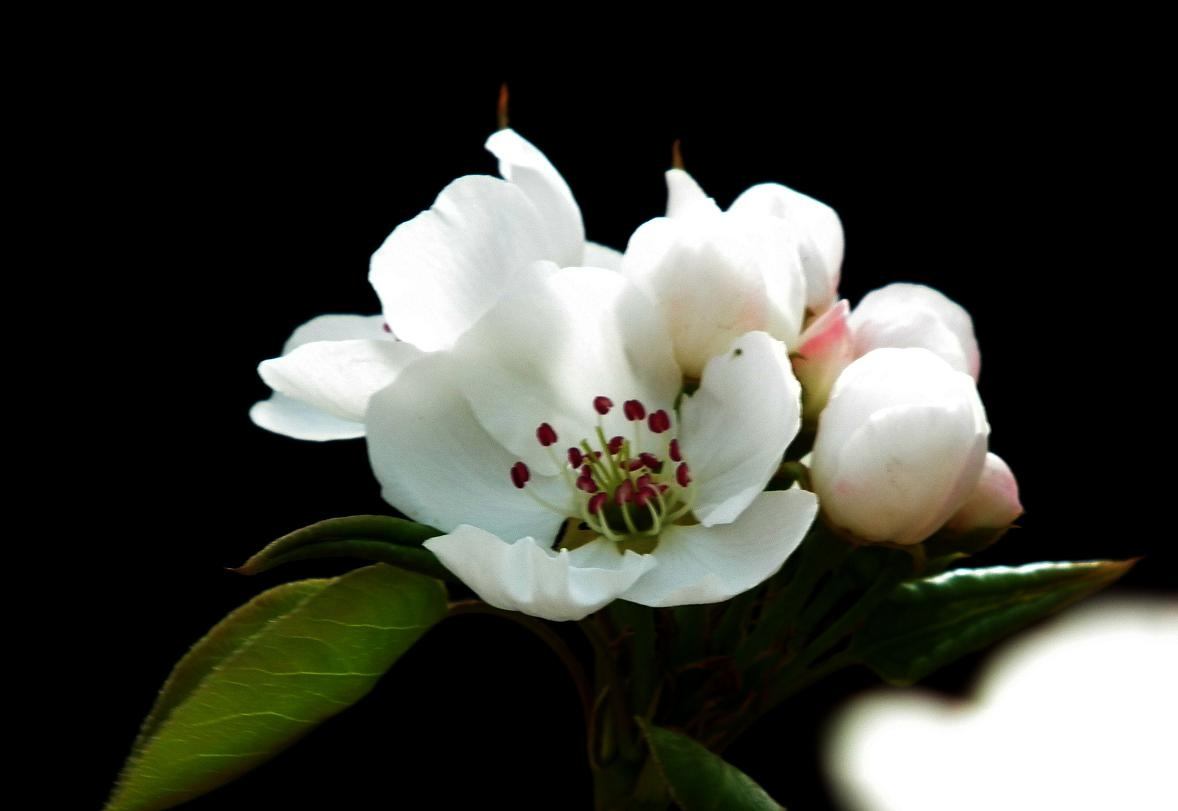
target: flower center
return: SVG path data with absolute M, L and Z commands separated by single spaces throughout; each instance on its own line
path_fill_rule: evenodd
M 601 419 L 615 407 L 609 397 L 597 396 L 592 405 L 599 416 L 594 437 L 581 439 L 577 445 L 567 448 L 564 460 L 558 459 L 554 447 L 558 441 L 558 435 L 549 423 L 542 423 L 536 430 L 537 441 L 552 454 L 573 494 L 577 512 L 572 518 L 583 523 L 585 529 L 628 547 L 648 545 L 663 529 L 689 513 L 694 503 L 695 490 L 690 471 L 674 432 L 672 415 L 661 409 L 649 413 L 639 400 L 626 400 L 621 409 L 632 428 L 629 437 L 619 435 L 607 438 Z M 521 461 L 513 465 L 510 472 L 512 482 L 518 488 L 525 490 L 531 474 L 526 464 Z M 548 503 L 529 489 L 529 494 L 544 506 L 557 512 L 566 512 Z

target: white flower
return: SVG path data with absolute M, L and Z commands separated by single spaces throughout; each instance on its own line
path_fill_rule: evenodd
M 950 701 L 914 690 L 882 690 L 857 699 L 837 717 L 826 756 L 842 806 L 852 811 L 1042 811 L 1046 809 L 1159 811 L 1174 809 L 1175 730 L 1178 726 L 1178 607 L 1172 599 L 1105 599 L 1071 610 L 1065 617 L 1012 643 L 987 665 L 971 699 Z
M 854 337 L 855 355 L 861 356 L 874 349 L 888 347 L 920 347 L 938 354 L 955 369 L 970 374 L 976 381 L 980 366 L 980 355 L 970 316 L 966 310 L 933 288 L 918 284 L 894 283 L 868 293 L 851 312 L 848 322 Z
M 820 418 L 813 451 L 812 479 L 825 515 L 834 524 L 863 540 L 913 544 L 930 536 L 956 512 L 975 489 L 985 461 L 989 428 L 974 380 L 926 349 L 876 349 L 848 366 L 835 383 L 830 399 Z
M 722 351 L 735 337 L 751 330 L 762 330 L 792 346 L 799 339 L 807 309 L 818 313 L 833 303 L 842 256 L 842 230 L 836 214 L 828 206 L 783 186 L 767 184 L 750 188 L 724 213 L 685 171 L 674 168 L 667 173 L 668 215 L 645 223 L 632 235 L 622 261 L 622 271 L 661 305 L 672 334 L 676 357 L 686 376 L 697 377 L 709 359 Z
M 259 426 L 297 438 L 323 440 L 359 437 L 364 435 L 363 419 L 369 396 L 386 385 L 423 351 L 446 349 L 491 307 L 516 272 L 539 260 L 617 269 L 622 258 L 619 252 L 585 241 L 581 213 L 565 181 L 541 152 L 512 130 L 502 130 L 489 137 L 486 146 L 498 159 L 503 180 L 485 176 L 465 176 L 446 186 L 430 209 L 396 228 L 372 258 L 369 279 L 382 303 L 383 317 L 324 315 L 298 328 L 287 343 L 281 357 L 261 363 L 259 373 L 276 394 L 254 406 L 250 415 Z
M 752 588 L 777 571 L 803 537 L 817 509 L 814 495 L 805 491 L 762 492 L 799 425 L 799 390 L 782 344 L 761 332 L 743 335 L 706 365 L 698 391 L 673 408 L 683 379 L 657 308 L 621 275 L 540 263 L 523 272 L 490 310 L 445 352 L 423 355 L 371 400 L 367 414 L 369 454 L 387 500 L 410 516 L 449 533 L 425 543 L 447 567 L 490 604 L 554 620 L 580 619 L 618 597 L 651 606 L 715 602 Z
M 1008 527 L 1024 511 L 1019 498 L 1018 485 L 1013 473 L 1004 460 L 992 453 L 988 453 L 979 480 L 972 493 L 946 524 L 946 528 L 955 532 L 966 532 L 977 529 L 998 529 Z

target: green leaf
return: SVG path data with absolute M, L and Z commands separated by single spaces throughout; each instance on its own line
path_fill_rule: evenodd
M 893 684 L 910 684 L 966 654 L 978 650 L 1113 583 L 1133 566 L 1135 560 L 1029 564 L 1024 566 L 963 569 L 902 584 L 859 630 L 843 656 L 866 665 Z
M 638 719 L 654 760 L 675 802 L 686 811 L 781 811 L 782 806 L 774 801 L 761 787 L 745 774 L 689 737 L 647 723 Z
M 321 722 L 353 704 L 369 692 L 381 675 L 446 611 L 445 589 L 436 580 L 377 564 L 331 579 L 305 580 L 273 588 L 227 616 L 176 665 L 143 726 L 106 809 L 110 811 L 161 811 L 210 791 L 264 762 Z
M 454 578 L 427 548 L 420 546 L 426 539 L 445 534 L 431 527 L 403 519 L 379 515 L 359 515 L 325 520 L 300 529 L 273 541 L 234 571 L 252 576 L 285 563 L 301 560 L 331 557 L 350 557 L 384 563 L 452 582 Z

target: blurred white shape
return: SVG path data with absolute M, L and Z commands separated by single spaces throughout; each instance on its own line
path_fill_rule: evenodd
M 825 753 L 834 791 L 848 811 L 1044 811 L 1048 809 L 1149 811 L 1178 809 L 1178 600 L 1108 598 L 1088 604 L 1003 648 L 984 669 L 975 699 L 959 703 L 916 690 L 881 690 L 854 700 L 835 720 Z

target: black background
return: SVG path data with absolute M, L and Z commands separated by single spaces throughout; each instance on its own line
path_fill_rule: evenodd
M 249 580 L 224 571 L 278 535 L 324 517 L 385 510 L 360 441 L 305 444 L 254 428 L 246 411 L 269 392 L 256 376 L 256 363 L 277 353 L 293 327 L 320 313 L 377 313 L 377 301 L 366 281 L 368 257 L 393 227 L 428 206 L 443 185 L 461 174 L 496 171 L 481 142 L 494 128 L 498 83 L 511 81 L 513 126 L 543 149 L 574 189 L 591 239 L 621 248 L 636 225 L 662 212 L 671 140 L 681 137 L 687 168 L 723 206 L 754 182 L 781 181 L 828 202 L 841 214 L 848 242 L 841 291 L 854 302 L 873 287 L 899 280 L 931 283 L 972 311 L 982 348 L 981 390 L 992 426 L 991 447 L 1010 463 L 1021 483 L 1026 516 L 985 562 L 1148 555 L 1120 588 L 1157 591 L 1167 586 L 1169 543 L 1144 518 L 1161 490 L 1133 462 L 1135 428 L 1153 418 L 1159 393 L 1141 366 L 1154 337 L 1141 325 L 1149 294 L 1139 282 L 1146 269 L 1126 249 L 1141 238 L 1121 219 L 1135 204 L 1126 180 L 1136 131 L 1135 102 L 1103 87 L 1099 65 L 1051 62 L 1017 47 L 996 60 L 945 59 L 822 79 L 787 64 L 706 82 L 670 72 L 617 80 L 482 68 L 441 76 L 308 58 L 247 58 L 244 51 L 210 51 L 198 66 L 151 75 L 152 64 L 129 64 L 117 100 L 93 86 L 77 118 L 91 135 L 77 161 L 92 169 L 67 224 L 100 224 L 83 248 L 95 260 L 73 269 L 75 305 L 88 313 L 82 401 L 72 405 L 67 513 L 90 526 L 77 568 L 88 576 L 83 629 L 73 641 L 93 664 L 65 704 L 85 724 L 67 744 L 84 808 L 101 803 L 160 684 L 176 659 L 220 617 L 259 591 L 287 578 L 342 570 L 329 564 L 297 566 Z M 589 782 L 575 693 L 546 650 L 513 625 L 463 617 L 435 628 L 382 680 L 372 695 L 251 775 L 191 805 L 192 809 L 401 807 L 404 792 L 426 792 L 412 807 L 482 807 L 499 797 L 515 808 L 589 808 Z M 730 757 L 791 809 L 828 808 L 817 751 L 823 723 L 842 698 L 874 682 L 858 672 L 840 675 L 775 712 L 730 751 Z M 935 688 L 962 691 L 979 659 L 975 656 L 931 680 Z

